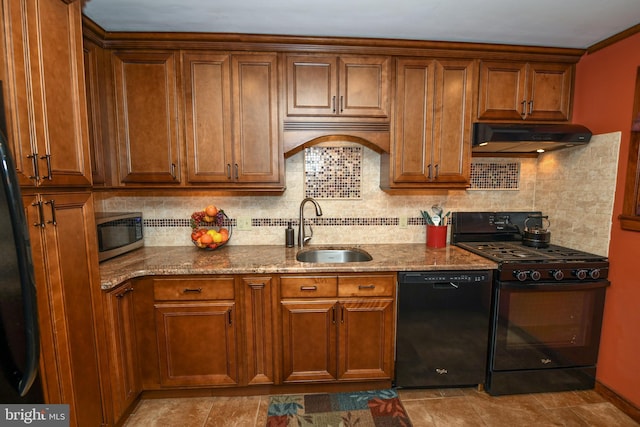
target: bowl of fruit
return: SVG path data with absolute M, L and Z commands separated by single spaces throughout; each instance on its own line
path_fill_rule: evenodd
M 197 211 L 192 214 L 190 220 L 190 225 L 192 229 L 191 236 L 192 242 L 199 248 L 207 250 L 214 250 L 224 245 L 230 240 L 232 232 L 232 227 L 231 222 L 223 210 L 217 208 L 213 205 L 209 205 L 202 211 Z

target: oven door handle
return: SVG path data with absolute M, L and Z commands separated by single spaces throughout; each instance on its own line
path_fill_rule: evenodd
M 594 282 L 573 282 L 569 283 L 537 282 L 529 282 L 525 283 L 521 282 L 498 282 L 499 289 L 510 289 L 540 291 L 571 291 L 595 289 L 609 286 L 611 283 L 607 280 L 599 280 Z

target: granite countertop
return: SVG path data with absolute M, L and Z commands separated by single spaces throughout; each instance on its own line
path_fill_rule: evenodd
M 373 260 L 366 262 L 338 263 L 303 263 L 295 259 L 298 248 L 288 248 L 276 245 L 228 245 L 213 251 L 202 250 L 194 246 L 144 247 L 101 263 L 100 268 L 101 286 L 102 290 L 108 290 L 129 279 L 145 276 L 156 275 L 256 274 L 297 273 L 330 273 L 404 271 L 495 269 L 497 264 L 489 260 L 452 245 L 437 249 L 427 248 L 425 244 L 364 244 L 344 246 L 361 248 L 372 255 Z M 311 245 L 304 248 L 328 248 L 329 246 Z

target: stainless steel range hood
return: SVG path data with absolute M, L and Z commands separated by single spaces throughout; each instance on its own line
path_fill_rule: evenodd
M 529 124 L 497 123 L 475 123 L 473 127 L 473 135 L 472 152 L 506 155 L 534 154 L 587 144 L 590 140 L 592 135 L 591 131 L 582 125 L 570 124 Z

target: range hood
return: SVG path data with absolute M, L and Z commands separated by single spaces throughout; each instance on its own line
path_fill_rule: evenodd
M 586 144 L 590 141 L 592 135 L 591 131 L 582 125 L 570 124 L 535 124 L 491 123 L 473 123 L 473 134 L 472 153 L 492 153 L 504 155 L 536 154 Z

